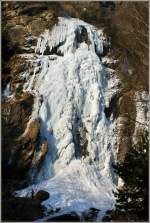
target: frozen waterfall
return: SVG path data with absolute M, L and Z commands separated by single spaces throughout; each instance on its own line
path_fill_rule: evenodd
M 112 191 L 115 189 L 116 177 L 113 171 L 112 165 L 116 160 L 116 150 L 115 152 L 116 136 L 115 132 L 116 122 L 111 111 L 106 118 L 105 108 L 109 108 L 111 100 L 119 91 L 118 84 L 119 82 L 113 70 L 104 66 L 102 62 L 103 50 L 106 40 L 102 30 L 98 30 L 93 26 L 86 23 L 78 19 L 68 18 L 59 18 L 59 22 L 54 27 L 51 32 L 47 30 L 38 38 L 37 45 L 35 50 L 36 58 L 30 60 L 34 71 L 32 76 L 28 76 L 24 89 L 42 97 L 42 103 L 38 110 L 38 115 L 41 121 L 41 135 L 48 139 L 49 150 L 42 167 L 40 171 L 33 181 L 38 190 L 43 189 L 47 191 L 51 194 L 50 198 L 43 203 L 48 209 L 50 204 L 55 208 L 59 207 L 64 210 L 81 212 L 91 207 L 94 207 L 103 210 L 111 209 L 114 205 L 114 197 Z M 32 186 L 18 192 L 19 196 L 26 196 Z

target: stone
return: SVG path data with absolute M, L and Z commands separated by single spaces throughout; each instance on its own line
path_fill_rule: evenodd
M 76 212 L 72 212 L 70 213 L 69 213 L 61 215 L 54 217 L 51 218 L 46 221 L 48 222 L 50 221 L 55 222 L 80 222 L 80 216 L 75 213 Z
M 37 166 L 41 161 L 43 161 L 43 158 L 44 160 L 46 153 L 47 155 L 48 149 L 48 144 L 47 139 L 44 139 L 41 143 L 39 150 L 36 154 L 35 152 L 32 162 L 32 166 L 34 167 L 38 167 Z
M 10 197 L 12 198 L 3 199 L 2 204 L 2 221 L 34 221 L 38 219 L 39 218 L 43 217 L 44 209 L 44 208 L 40 203 L 38 200 L 35 200 L 30 198 L 14 197 Z
M 47 191 L 41 190 L 39 191 L 38 191 L 34 197 L 35 200 L 39 200 L 41 202 L 48 199 L 50 196 L 50 195 Z

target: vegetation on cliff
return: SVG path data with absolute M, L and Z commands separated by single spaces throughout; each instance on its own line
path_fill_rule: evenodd
M 139 142 L 133 146 L 130 147 L 125 157 L 124 162 L 119 162 L 115 167 L 114 165 L 115 170 L 118 175 L 122 180 L 122 185 L 118 188 L 117 192 L 114 193 L 116 197 L 116 210 L 107 213 L 108 215 L 103 220 L 110 221 L 148 221 L 149 217 L 149 204 L 148 200 L 149 194 L 149 184 L 148 179 L 149 171 L 149 162 L 148 158 L 149 150 L 149 140 L 148 133 L 146 130 L 139 138 Z

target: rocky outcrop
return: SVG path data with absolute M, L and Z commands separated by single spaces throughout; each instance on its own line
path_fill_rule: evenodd
M 50 29 L 57 21 L 57 17 L 55 16 L 54 9 L 50 7 L 50 5 L 46 3 L 37 3 L 27 4 L 14 2 L 3 2 L 2 7 L 2 37 L 3 35 L 2 42 L 2 54 L 3 58 L 2 65 L 2 90 L 6 89 L 6 87 L 9 83 L 9 90 L 12 97 L 6 97 L 6 95 L 2 95 L 2 148 L 3 146 L 2 155 L 2 163 L 3 175 L 6 179 L 7 177 L 16 178 L 24 178 L 30 169 L 37 168 L 44 159 L 48 149 L 48 145 L 46 139 L 41 138 L 39 132 L 40 126 L 40 122 L 38 119 L 30 120 L 33 108 L 34 100 L 34 96 L 23 90 L 23 86 L 27 78 L 22 76 L 27 70 L 32 76 L 32 70 L 28 61 L 21 56 L 25 54 L 34 54 L 37 37 L 43 30 L 44 27 Z M 10 141 L 10 136 L 12 137 Z
M 75 155 L 78 159 L 78 157 L 82 158 L 80 157 L 86 157 L 90 154 L 89 153 L 87 149 L 88 143 L 88 139 L 87 141 L 86 135 L 87 131 L 85 125 L 84 127 L 82 122 L 81 124 L 81 120 L 76 120 L 76 125 L 75 123 L 73 131 L 75 133 L 73 134 L 74 140 L 73 138 L 76 149 L 75 151 Z
M 92 222 L 97 220 L 97 217 L 99 211 L 101 211 L 95 208 L 90 208 L 90 209 L 84 212 L 83 214 L 83 218 L 85 222 Z
M 34 221 L 44 216 L 44 208 L 40 203 L 40 201 L 35 199 L 29 198 L 20 198 L 11 197 L 3 199 L 2 206 L 2 220 L 5 221 L 26 221 Z
M 48 199 L 50 196 L 48 192 L 43 190 L 39 190 L 41 191 L 38 191 L 34 197 L 35 200 L 39 200 L 41 202 Z
M 43 216 L 43 212 L 44 210 L 40 203 L 43 200 L 47 199 L 50 195 L 46 192 L 43 192 L 38 195 L 38 199 L 22 198 L 17 198 L 13 197 L 14 190 L 19 189 L 28 185 L 30 177 L 30 173 L 32 169 L 36 168 L 36 171 L 40 166 L 41 162 L 43 161 L 48 150 L 48 145 L 47 140 L 41 138 L 39 130 L 40 130 L 40 121 L 38 118 L 34 119 L 30 119 L 32 113 L 34 98 L 30 93 L 21 93 L 19 100 L 14 97 L 10 98 L 4 98 L 2 101 L 2 127 L 3 131 L 2 144 L 2 175 L 3 179 L 2 208 L 2 219 L 5 221 L 32 221 Z
M 2 89 L 4 90 L 8 82 L 13 81 L 17 78 L 19 74 L 22 70 L 25 71 L 25 64 L 23 60 L 17 55 L 19 54 L 30 53 L 34 53 L 35 46 L 37 41 L 37 36 L 45 29 L 49 29 L 57 22 L 57 18 L 55 15 L 54 11 L 49 4 L 45 3 L 28 2 L 28 4 L 12 2 L 2 2 L 2 37 L 3 35 L 2 42 L 2 54 L 3 58 L 2 65 Z M 15 77 L 13 76 L 15 72 Z
M 48 150 L 48 146 L 47 141 L 41 138 L 39 133 L 40 127 L 40 119 L 30 119 L 31 113 L 32 113 L 34 97 L 28 93 L 23 93 L 20 99 L 6 99 L 2 101 L 2 123 L 3 129 L 2 148 L 3 146 L 2 153 L 2 166 L 4 177 L 17 178 L 24 178 L 26 174 L 27 174 L 31 167 L 33 168 L 38 166 L 44 158 Z M 13 137 L 10 141 L 10 134 Z
M 12 157 L 16 152 L 16 144 L 17 146 L 16 140 L 23 132 L 25 129 L 29 120 L 29 117 L 31 114 L 33 102 L 33 96 L 29 94 L 27 94 L 22 96 L 20 100 L 15 100 L 7 99 L 2 101 L 2 130 L 3 128 L 2 137 L 2 165 L 3 175 L 6 177 L 12 177 L 11 172 L 12 174 L 11 166 L 13 169 L 12 161 Z M 11 139 L 10 141 L 10 137 L 11 135 Z
M 90 222 L 97 221 L 97 217 L 100 210 L 99 210 L 95 208 L 92 208 L 88 209 L 88 210 L 81 213 L 80 214 L 80 215 L 75 212 L 70 212 L 69 214 L 69 212 L 64 214 L 58 213 L 57 215 L 56 211 L 53 213 L 52 214 L 53 216 L 46 221 L 48 221 L 52 222 L 51 221 L 55 222 L 53 221 L 62 222 L 82 222 L 82 221 L 86 222 Z
M 48 150 L 48 143 L 46 139 L 42 139 L 39 146 L 39 150 L 35 153 L 32 161 L 32 167 L 34 168 L 38 167 L 38 163 L 39 165 L 43 159 L 44 159 L 46 154 L 47 154 Z
M 132 90 L 128 92 L 121 95 L 119 99 L 117 104 L 118 112 L 119 116 L 117 122 L 117 127 L 116 129 L 118 137 L 117 144 L 117 153 L 118 159 L 119 161 L 123 161 L 126 153 L 128 150 L 129 146 L 132 142 L 132 139 L 134 131 L 135 126 L 135 122 L 134 122 L 136 114 L 135 109 L 135 104 L 133 100 L 134 92 Z
M 111 211 L 107 211 L 105 216 L 102 220 L 102 222 L 110 222 L 114 221 L 115 222 L 121 222 L 125 221 L 126 222 L 130 222 L 134 221 L 138 222 L 139 220 L 138 216 L 136 214 L 132 214 L 132 215 L 126 212 L 127 211 L 123 212 L 117 212 L 113 210 L 109 210 Z

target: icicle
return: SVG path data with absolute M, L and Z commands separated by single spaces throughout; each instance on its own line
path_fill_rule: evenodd
M 37 46 L 35 52 L 39 52 L 38 51 L 43 55 L 47 45 L 49 46 L 50 50 L 50 51 L 55 47 L 66 40 L 63 46 L 59 47 L 62 54 L 65 54 L 69 52 L 74 52 L 74 44 L 76 36 L 75 35 L 75 30 L 79 29 L 80 34 L 81 32 L 81 28 L 78 28 L 79 25 L 85 26 L 87 30 L 88 34 L 91 44 L 90 43 L 90 48 L 93 52 L 97 51 L 97 53 L 102 54 L 103 52 L 103 39 L 96 30 L 93 30 L 93 27 L 88 25 L 88 24 L 80 20 L 71 19 L 59 18 L 59 20 L 58 25 L 55 25 L 51 32 L 51 33 L 47 30 L 45 31 L 41 37 L 39 37 L 37 44 Z

